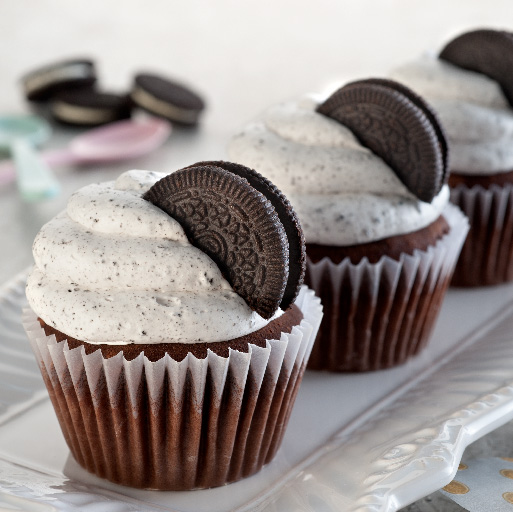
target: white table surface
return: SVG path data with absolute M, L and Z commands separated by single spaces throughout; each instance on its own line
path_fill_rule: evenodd
M 0 187 L 0 284 L 32 263 L 31 244 L 41 225 L 63 209 L 67 196 L 77 188 L 93 181 L 112 179 L 128 168 L 142 168 L 160 171 L 171 171 L 199 160 L 226 158 L 226 143 L 237 129 L 269 105 L 304 93 L 330 90 L 350 79 L 386 75 L 389 69 L 417 57 L 427 50 L 436 51 L 449 39 L 467 29 L 478 27 L 513 28 L 513 3 L 509 0 L 434 0 L 421 2 L 416 0 L 245 0 L 188 1 L 160 0 L 0 0 L 0 114 L 25 113 L 30 111 L 22 96 L 18 80 L 23 73 L 41 65 L 66 57 L 86 56 L 96 60 L 101 86 L 106 90 L 123 92 L 129 88 L 134 74 L 145 70 L 158 72 L 190 84 L 206 98 L 208 106 L 200 127 L 196 130 L 176 128 L 166 145 L 153 154 L 131 162 L 82 168 L 65 167 L 56 170 L 64 191 L 58 198 L 38 203 L 26 203 L 21 200 L 14 185 Z M 47 147 L 60 147 L 82 130 L 57 127 Z

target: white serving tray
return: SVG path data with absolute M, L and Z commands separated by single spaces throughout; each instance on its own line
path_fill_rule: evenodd
M 283 444 L 274 461 L 256 475 L 243 481 L 213 490 L 182 492 L 142 491 L 118 486 L 94 477 L 78 466 L 69 454 L 20 321 L 21 310 L 25 303 L 24 292 L 25 275 L 21 275 L 0 289 L 0 508 L 26 511 L 83 510 L 98 512 L 144 510 L 187 512 L 249 511 L 284 512 L 392 512 L 446 485 L 453 477 L 464 449 L 470 443 L 513 418 L 513 284 L 475 290 L 449 290 L 429 347 L 420 355 L 400 368 L 372 373 L 336 375 L 309 371 L 305 375 Z

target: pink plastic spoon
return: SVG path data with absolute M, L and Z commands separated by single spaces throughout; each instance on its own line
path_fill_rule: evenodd
M 142 120 L 126 120 L 113 123 L 91 130 L 76 137 L 71 141 L 67 148 L 55 150 L 48 150 L 40 153 L 40 158 L 51 166 L 66 165 L 76 165 L 100 162 L 112 162 L 135 158 L 153 151 L 165 142 L 171 131 L 171 125 L 166 121 L 155 117 Z M 15 169 L 12 161 L 0 162 L 0 184 L 15 180 Z

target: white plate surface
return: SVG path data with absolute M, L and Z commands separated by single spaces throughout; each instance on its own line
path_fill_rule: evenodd
M 394 511 L 442 487 L 452 479 L 464 449 L 468 444 L 513 418 L 513 284 L 478 290 L 449 290 L 429 347 L 418 357 L 399 368 L 367 374 L 340 375 L 306 372 L 283 444 L 274 461 L 253 477 L 218 489 L 177 493 L 134 490 L 105 482 L 83 471 L 69 454 L 20 322 L 21 310 L 24 304 L 24 275 L 20 275 L 0 290 L 0 510 L 65 511 L 86 510 L 94 512 L 145 510 L 186 512 L 249 511 L 361 512 Z

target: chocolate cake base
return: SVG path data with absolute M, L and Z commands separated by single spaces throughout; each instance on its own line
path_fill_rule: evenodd
M 449 181 L 451 189 L 451 202 L 459 206 L 470 220 L 470 229 L 455 270 L 451 285 L 455 286 L 472 287 L 494 285 L 507 282 L 513 280 L 513 170 L 489 175 L 464 174 L 460 172 L 451 174 Z
M 338 372 L 354 372 L 371 371 L 388 368 L 401 364 L 418 352 L 426 345 L 450 280 L 458 249 L 440 250 L 434 258 L 427 250 L 449 235 L 451 229 L 446 219 L 442 216 L 429 226 L 416 232 L 359 246 L 347 247 L 314 246 L 307 244 L 307 269 L 305 282 L 321 298 L 324 308 L 324 316 L 308 364 L 310 369 Z M 405 253 L 412 257 L 404 258 Z M 414 257 L 415 248 L 419 250 Z
M 443 236 L 449 232 L 449 225 L 442 215 L 438 219 L 426 227 L 411 233 L 389 237 L 381 240 L 349 246 L 334 246 L 311 244 L 306 244 L 307 254 L 311 262 L 316 263 L 326 256 L 337 265 L 346 258 L 350 259 L 351 263 L 358 264 L 365 256 L 371 264 L 378 262 L 382 256 L 386 255 L 391 258 L 398 261 L 403 253 L 412 255 L 415 249 L 422 250 L 426 250 L 429 246 L 433 246 Z
M 162 490 L 187 490 L 219 486 L 252 475 L 272 459 L 280 446 L 305 367 L 311 342 L 306 335 L 295 342 L 272 341 L 269 349 L 248 348 L 250 343 L 264 348 L 268 335 L 280 340 L 282 332 L 288 332 L 304 318 L 301 312 L 295 305 L 283 315 L 252 335 L 227 342 L 219 352 L 234 348 L 229 358 L 209 355 L 206 360 L 191 358 L 176 363 L 167 357 L 159 358 L 161 347 L 143 346 L 145 350 L 155 361 L 134 357 L 130 362 L 111 346 L 87 344 L 81 341 L 68 339 L 68 345 L 79 350 L 66 351 L 62 340 L 55 344 L 52 336 L 37 351 L 41 371 L 66 441 L 76 461 L 91 473 L 119 484 L 140 488 Z M 46 325 L 44 333 L 66 337 Z M 202 343 L 192 348 L 199 356 L 205 351 Z M 135 356 L 123 345 L 122 350 L 129 357 Z M 175 347 L 168 346 L 164 353 L 169 354 Z M 143 348 L 139 344 L 136 348 L 141 355 Z M 60 350 L 64 356 L 59 359 L 56 355 Z M 210 343 L 207 348 L 214 348 L 215 343 Z
M 476 186 L 480 186 L 485 189 L 489 189 L 491 186 L 496 185 L 501 187 L 507 185 L 513 185 L 513 170 L 494 174 L 467 174 L 459 172 L 452 172 L 449 177 L 448 183 L 451 188 L 455 188 L 460 185 L 463 185 L 469 188 Z
M 97 343 L 90 343 L 70 337 L 45 323 L 40 317 L 38 319 L 47 336 L 52 335 L 56 336 L 57 341 L 67 340 L 70 349 L 83 345 L 87 355 L 99 349 L 104 358 L 110 358 L 123 351 L 123 357 L 128 361 L 132 360 L 143 352 L 148 359 L 153 362 L 157 361 L 167 354 L 176 361 L 181 361 L 190 353 L 203 360 L 207 355 L 207 351 L 210 350 L 223 357 L 228 357 L 230 349 L 246 353 L 250 344 L 265 348 L 267 339 L 279 339 L 281 332 L 290 333 L 293 326 L 299 324 L 303 317 L 301 312 L 297 306 L 293 304 L 287 311 L 258 331 L 227 341 L 211 343 L 192 343 L 188 344 L 180 343 L 132 344 L 116 345 Z

